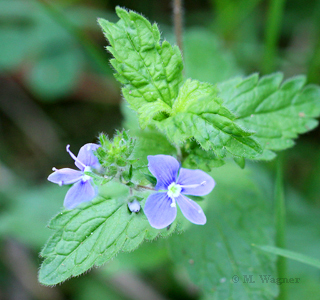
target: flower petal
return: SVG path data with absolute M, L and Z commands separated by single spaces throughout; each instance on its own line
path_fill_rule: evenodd
M 161 229 L 166 227 L 172 223 L 176 219 L 177 210 L 176 206 L 171 207 L 172 199 L 167 196 L 167 193 L 154 193 L 149 196 L 146 201 L 144 209 L 145 215 L 146 215 L 151 226 L 157 229 Z
M 167 155 L 157 155 L 153 156 L 148 156 L 148 163 L 149 161 L 148 167 L 151 173 L 155 176 L 157 180 L 157 184 L 155 188 L 157 190 L 165 189 L 166 190 L 171 183 L 176 181 L 177 176 L 179 168 L 179 163 L 174 157 Z
M 81 180 L 72 186 L 67 193 L 64 200 L 64 206 L 69 209 L 73 209 L 74 208 L 78 205 L 83 202 L 91 201 L 97 194 L 96 190 L 94 188 L 89 181 L 84 182 Z
M 203 171 L 201 170 L 193 170 L 182 168 L 181 167 L 177 183 L 182 186 L 182 188 L 181 193 L 184 194 L 198 196 L 203 196 L 209 194 L 215 186 L 215 182 L 212 177 Z
M 77 159 L 85 165 L 90 167 L 97 168 L 101 165 L 100 164 L 97 157 L 93 154 L 93 151 L 95 151 L 100 147 L 98 144 L 88 143 L 86 144 L 80 148 L 77 158 Z M 75 161 L 75 165 L 81 170 L 82 170 L 83 172 L 84 168 L 79 162 Z
M 176 200 L 184 216 L 191 222 L 195 224 L 202 225 L 206 224 L 206 217 L 201 207 L 195 202 L 183 195 L 180 195 L 180 196 L 176 198 Z
M 56 170 L 51 174 L 49 175 L 48 180 L 54 183 L 61 185 L 72 184 L 80 180 L 82 176 L 83 175 L 81 171 L 75 170 L 68 168 L 64 168 L 62 169 Z

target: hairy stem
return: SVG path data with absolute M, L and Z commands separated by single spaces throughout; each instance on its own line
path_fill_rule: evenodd
M 139 189 L 156 190 L 154 188 L 146 186 L 139 185 L 135 186 Z

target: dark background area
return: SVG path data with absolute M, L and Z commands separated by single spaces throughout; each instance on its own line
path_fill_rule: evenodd
M 115 9 L 117 5 L 140 12 L 152 22 L 157 22 L 165 38 L 174 42 L 172 8 L 172 1 L 142 0 L 128 1 L 104 0 L 78 1 L 0 0 L 0 219 L 0 299 L 137 299 L 132 289 L 142 284 L 142 289 L 150 289 L 154 299 L 199 299 L 200 293 L 177 275 L 169 260 L 164 245 L 143 247 L 126 266 L 117 260 L 110 268 L 115 270 L 132 269 L 135 275 L 130 272 L 92 271 L 89 275 L 73 280 L 53 289 L 47 289 L 38 285 L 36 275 L 38 266 L 41 261 L 38 254 L 50 233 L 44 226 L 50 218 L 62 205 L 65 189 L 47 184 L 46 179 L 53 167 L 72 166 L 72 161 L 65 151 L 66 144 L 70 144 L 75 153 L 84 143 L 95 142 L 100 131 L 112 135 L 115 129 L 122 127 L 121 98 L 120 87 L 113 77 L 113 71 L 109 64 L 110 55 L 103 49 L 107 44 L 96 20 L 99 16 L 116 22 Z M 184 2 L 185 54 L 187 75 L 194 75 L 196 79 L 216 83 L 238 74 L 247 75 L 255 71 L 263 75 L 279 70 L 287 77 L 306 73 L 309 83 L 320 84 L 320 1 L 313 0 L 273 1 L 249 0 L 189 0 Z M 318 179 L 320 174 L 319 128 L 299 138 L 296 147 L 287 151 L 285 155 L 286 182 L 295 186 L 310 205 L 318 208 L 320 204 L 320 188 Z M 155 248 L 155 258 L 141 267 L 140 262 L 145 259 L 144 252 L 151 251 L 148 247 Z M 272 12 L 271 3 L 278 3 L 278 8 Z M 274 31 L 270 30 L 272 19 L 276 23 Z M 265 164 L 268 169 L 273 170 L 273 162 Z M 129 283 L 125 289 L 122 285 L 124 281 Z M 268 33 L 271 37 L 268 43 Z

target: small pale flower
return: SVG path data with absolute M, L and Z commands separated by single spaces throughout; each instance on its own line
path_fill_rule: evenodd
M 136 213 L 140 211 L 140 204 L 138 200 L 136 199 L 132 200 L 134 201 L 128 202 L 128 207 L 131 212 L 135 212 Z
M 150 195 L 147 199 L 145 204 L 144 211 L 148 219 L 151 226 L 158 229 L 164 228 L 171 224 L 175 219 L 177 214 L 177 203 L 183 215 L 191 222 L 195 224 L 202 225 L 206 224 L 206 217 L 202 209 L 198 204 L 184 195 L 203 196 L 209 194 L 215 186 L 215 181 L 207 174 L 201 170 L 193 170 L 181 168 L 178 161 L 174 157 L 167 155 L 156 155 L 154 156 L 148 156 L 148 167 L 151 173 L 156 177 L 157 181 L 155 188 L 158 192 Z
M 59 169 L 53 168 L 53 173 L 49 175 L 48 180 L 61 186 L 63 185 L 74 184 L 69 190 L 66 195 L 64 201 L 64 206 L 69 209 L 75 208 L 78 205 L 83 202 L 91 201 L 97 195 L 97 191 L 92 184 L 92 178 L 84 173 L 101 166 L 97 158 L 93 153 L 100 146 L 92 143 L 88 143 L 81 147 L 77 157 L 70 151 L 70 145 L 67 145 L 66 150 L 74 160 L 76 165 L 80 170 L 76 170 L 68 168 Z

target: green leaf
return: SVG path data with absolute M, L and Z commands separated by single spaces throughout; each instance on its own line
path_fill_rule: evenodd
M 139 132 L 137 136 L 137 141 L 133 155 L 133 159 L 139 159 L 139 166 L 147 166 L 148 164 L 147 155 L 155 155 L 159 154 L 172 155 L 176 153 L 176 149 L 169 143 L 164 135 L 155 130 L 145 130 Z
M 224 100 L 224 104 L 237 116 L 237 120 L 240 125 L 255 132 L 254 136 L 264 149 L 263 155 L 255 157 L 255 159 L 272 159 L 275 155 L 273 151 L 283 150 L 293 146 L 295 138 L 300 134 L 311 130 L 317 126 L 319 122 L 314 119 L 320 115 L 320 87 L 313 85 L 305 85 L 306 80 L 304 76 L 299 76 L 288 79 L 282 83 L 283 77 L 282 73 L 277 73 L 259 78 L 257 74 L 252 75 L 246 78 L 236 78 L 218 85 L 219 91 L 218 96 Z
M 8 184 L 7 176 L 3 175 L 5 179 L 3 180 L 2 184 L 8 188 L 8 196 L 5 198 L 0 187 L 2 209 L 0 215 L 0 235 L 3 237 L 7 236 L 16 239 L 31 248 L 40 249 L 43 245 L 48 237 L 48 233 L 46 227 L 48 220 L 61 208 L 61 199 L 63 199 L 67 190 L 66 186 L 57 188 L 58 187 L 51 184 L 37 185 L 36 187 L 26 186 L 22 181 L 15 178 L 12 184 Z M 2 174 L 6 174 L 2 165 L 1 164 Z M 5 199 L 7 199 L 8 203 L 4 203 Z M 32 227 L 32 234 L 30 234 L 30 230 Z M 32 207 L 32 210 L 28 210 Z
M 209 204 L 206 211 L 207 223 L 203 226 L 193 226 L 182 235 L 172 236 L 169 246 L 175 262 L 186 269 L 192 282 L 199 286 L 207 299 L 244 299 L 248 300 L 259 299 L 274 299 L 278 292 L 278 285 L 270 283 L 262 282 L 259 275 L 266 274 L 276 277 L 275 257 L 252 247 L 252 243 L 269 245 L 273 243 L 273 232 L 270 201 L 271 181 L 266 179 L 261 169 L 253 169 L 250 165 L 244 171 L 233 163 L 229 163 L 222 168 L 216 169 L 212 175 L 217 183 L 215 188 L 205 201 Z M 254 283 L 249 283 L 245 280 L 250 280 L 250 274 Z
M 287 248 L 297 253 L 303 253 L 309 257 L 319 258 L 320 237 L 319 218 L 320 210 L 316 202 L 310 201 L 310 198 L 304 198 L 300 191 L 298 192 L 291 189 L 286 189 L 287 199 L 290 200 L 286 202 L 287 210 L 287 234 L 286 236 Z M 288 292 L 288 299 L 293 300 L 307 299 L 316 300 L 320 292 L 319 277 L 318 279 L 319 269 L 312 267 L 311 265 L 303 264 L 297 260 L 287 259 L 288 270 L 287 273 L 292 277 L 297 278 L 301 278 L 300 284 L 291 285 L 287 292 Z M 309 146 L 306 151 L 310 150 Z M 312 144 L 312 149 L 315 149 Z M 319 174 L 318 172 L 313 175 Z
M 110 276 L 110 274 L 113 274 L 124 271 L 126 272 L 130 271 L 135 272 L 147 271 L 151 272 L 158 268 L 162 266 L 166 263 L 171 263 L 168 251 L 167 243 L 167 239 L 157 239 L 157 240 L 150 242 L 142 244 L 139 248 L 134 251 L 130 252 L 124 252 L 120 253 L 109 263 L 105 266 L 100 269 L 100 273 Z
M 235 157 L 233 158 L 235 162 L 240 168 L 244 169 L 245 165 L 245 159 L 242 157 Z
M 100 196 L 90 202 L 84 204 L 73 210 L 65 210 L 52 219 L 48 226 L 55 231 L 42 251 L 41 256 L 45 258 L 41 267 L 39 274 L 39 280 L 42 284 L 49 285 L 53 285 L 64 281 L 70 277 L 76 276 L 85 272 L 94 266 L 99 266 L 110 260 L 120 251 L 131 251 L 138 247 L 145 240 L 152 240 L 160 234 L 163 236 L 170 234 L 175 230 L 176 224 L 175 221 L 169 229 L 157 230 L 151 227 L 148 221 L 143 213 L 132 213 L 128 210 L 126 197 L 123 193 L 121 196 L 119 191 L 123 192 L 125 188 L 119 187 L 119 185 L 110 185 L 106 187 L 111 198 L 108 198 Z
M 156 186 L 157 182 L 157 179 L 155 177 L 145 173 L 143 174 L 148 181 L 153 185 L 151 186 Z
M 154 121 L 159 130 L 164 133 L 171 142 L 175 144 L 182 144 L 189 139 L 195 139 L 201 146 L 205 150 L 212 150 L 217 157 L 224 158 L 228 152 L 235 156 L 251 158 L 260 154 L 262 150 L 259 144 L 252 138 L 253 132 L 248 131 L 236 123 L 236 117 L 223 105 L 222 100 L 217 97 L 217 89 L 210 84 L 193 81 L 189 79 L 185 83 L 180 89 L 178 97 L 174 103 L 170 117 L 160 121 Z
M 188 150 L 187 158 L 183 161 L 183 166 L 184 168 L 195 169 L 201 169 L 207 172 L 211 171 L 212 167 L 213 168 L 219 167 L 225 164 L 224 160 L 217 157 L 213 152 L 214 151 L 206 151 L 200 148 L 196 145 L 193 149 Z M 186 145 L 188 146 L 184 148 L 186 148 L 190 145 Z
M 59 42 L 49 46 L 43 50 L 37 62 L 30 68 L 29 73 L 26 77 L 27 82 L 34 93 L 38 95 L 42 99 L 53 99 L 56 97 L 61 97 L 71 92 L 74 88 L 80 76 L 84 61 L 82 52 L 76 47 L 72 41 L 61 39 Z
M 170 114 L 171 112 L 171 107 L 164 102 L 163 102 L 159 99 L 154 102 L 153 102 L 146 104 L 138 110 L 139 118 L 140 125 L 142 129 L 145 129 L 150 122 L 158 115 L 160 115 L 164 113 Z
M 242 75 L 237 65 L 234 57 L 227 47 L 223 47 L 221 42 L 213 32 L 214 31 L 199 27 L 195 28 L 185 29 L 184 36 L 184 59 L 186 75 L 187 78 L 194 78 L 200 81 L 215 83 L 223 81 L 235 76 Z
M 170 155 L 174 155 L 176 152 L 176 148 L 169 143 L 166 137 L 157 130 L 155 128 L 149 127 L 144 130 L 140 130 L 138 123 L 138 117 L 136 112 L 128 107 L 128 105 L 124 102 L 122 102 L 121 107 L 122 113 L 124 116 L 124 128 L 130 130 L 130 134 L 136 138 L 137 140 L 133 154 L 133 158 L 139 159 L 140 165 L 145 165 L 146 167 L 148 163 L 147 158 L 148 155 L 166 154 Z
M 251 245 L 261 250 L 277 255 L 291 259 L 302 263 L 307 264 L 320 269 L 320 260 L 292 251 L 276 247 L 271 246 Z
M 151 25 L 149 21 L 140 15 L 132 11 L 127 11 L 117 6 L 116 11 L 120 19 L 117 23 L 112 23 L 103 19 L 99 19 L 99 23 L 103 31 L 111 46 L 107 48 L 115 58 L 110 61 L 117 72 L 115 75 L 116 79 L 123 84 L 122 92 L 125 98 L 129 103 L 132 108 L 140 113 L 140 121 L 144 127 L 148 122 L 149 115 L 153 117 L 162 110 L 165 111 L 171 108 L 173 101 L 177 96 L 179 87 L 182 81 L 182 73 L 183 65 L 180 51 L 177 46 L 172 47 L 167 41 L 160 42 L 160 33 L 156 24 Z M 146 109 L 147 113 L 143 113 Z M 155 106 L 149 104 L 155 104 Z

